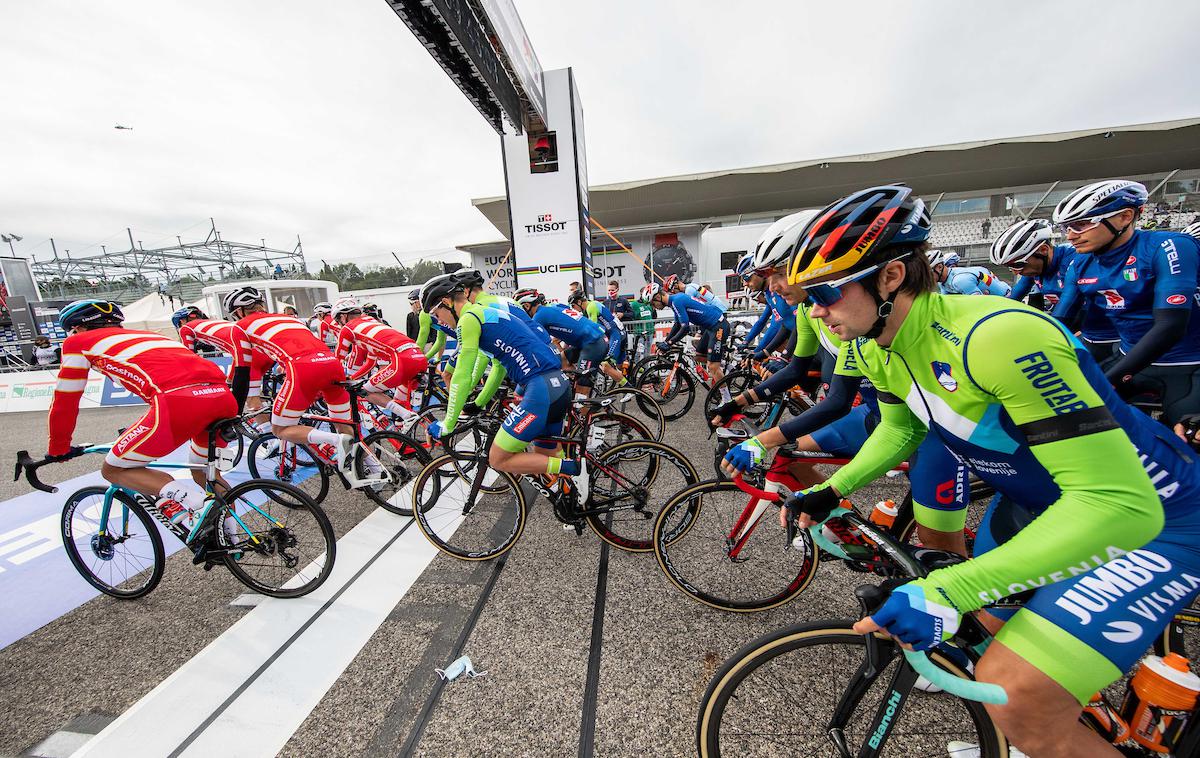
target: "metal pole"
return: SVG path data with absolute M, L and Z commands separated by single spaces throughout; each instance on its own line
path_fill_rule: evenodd
M 1028 219 L 1041 205 L 1057 186 L 1061 181 L 1055 181 L 1046 191 L 1032 207 L 1029 212 L 1023 215 L 1023 219 Z M 1015 204 L 1015 194 L 1014 196 L 1014 206 Z
M 931 217 L 946 193 L 944 192 L 937 197 L 931 206 L 929 210 L 929 214 Z
M 1148 198 L 1152 198 L 1175 174 L 1179 172 L 1179 169 L 1174 169 L 1148 193 Z M 11 248 L 11 241 L 10 246 Z

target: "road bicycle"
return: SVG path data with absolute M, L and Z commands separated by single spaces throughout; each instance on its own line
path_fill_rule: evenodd
M 632 552 L 650 551 L 653 518 L 666 495 L 697 482 L 698 476 L 690 461 L 679 451 L 663 443 L 647 439 L 632 440 L 606 447 L 603 428 L 593 423 L 594 416 L 610 409 L 614 401 L 608 397 L 575 401 L 583 414 L 572 435 L 544 437 L 544 442 L 563 446 L 565 454 L 582 459 L 588 489 L 584 495 L 572 477 L 552 475 L 515 475 L 489 468 L 487 454 L 503 420 L 497 416 L 481 416 L 461 422 L 450 436 L 479 433 L 481 441 L 464 452 L 448 440 L 445 454 L 428 463 L 413 484 L 412 507 L 418 527 L 439 550 L 460 559 L 477 561 L 494 559 L 511 549 L 523 533 L 527 520 L 528 502 L 524 487 L 531 487 L 550 501 L 556 519 L 580 535 L 585 524 L 612 546 Z
M 188 522 L 173 523 L 161 513 L 154 499 L 115 484 L 85 487 L 68 496 L 64 504 L 60 523 L 64 546 L 73 566 L 86 581 L 104 594 L 123 599 L 140 598 L 155 589 L 162 577 L 166 560 L 162 531 L 180 540 L 193 553 L 193 563 L 207 570 L 222 564 L 243 584 L 254 591 L 271 597 L 292 598 L 311 593 L 328 578 L 336 557 L 336 542 L 333 529 L 323 510 L 303 491 L 284 482 L 252 479 L 226 489 L 219 477 L 218 435 L 233 437 L 237 420 L 231 419 L 210 428 L 207 461 L 201 464 L 149 463 L 148 468 L 204 470 L 207 496 L 205 507 Z M 41 482 L 38 471 L 41 467 L 86 454 L 108 452 L 110 445 L 84 445 L 63 458 L 35 460 L 25 451 L 19 451 L 13 480 L 24 476 L 33 488 L 54 494 L 58 488 Z

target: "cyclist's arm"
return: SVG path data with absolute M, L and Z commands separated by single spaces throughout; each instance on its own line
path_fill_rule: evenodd
M 180 340 L 184 347 L 191 351 L 196 352 L 195 342 L 196 343 L 194 328 L 187 324 L 183 324 L 179 330 L 179 334 Z
M 370 358 L 369 352 L 362 345 L 356 345 L 350 357 L 350 364 L 349 368 L 352 373 L 348 378 L 352 381 L 356 381 L 365 377 L 369 373 L 375 364 Z
M 770 342 L 758 349 L 759 352 L 765 353 L 769 354 L 786 346 L 788 341 L 791 338 L 792 332 L 781 320 L 781 325 Z
M 499 360 L 492 360 L 492 367 L 487 380 L 477 396 L 475 401 L 477 405 L 482 406 L 486 405 L 493 397 L 501 385 L 506 375 L 506 370 Z
M 490 356 L 480 350 L 476 357 L 474 364 L 470 373 L 472 388 L 478 385 L 488 367 L 490 361 L 494 366 L 496 363 Z M 460 357 L 460 366 L 462 359 L 461 354 Z
M 1029 295 L 1034 285 L 1035 281 L 1032 277 L 1024 276 L 1019 276 L 1014 283 L 1008 295 L 1009 299 L 1022 300 Z
M 48 455 L 63 455 L 70 451 L 72 437 L 76 424 L 79 407 L 86 387 L 90 364 L 81 352 L 74 352 L 74 346 L 69 339 L 63 343 L 63 356 L 48 416 L 48 436 L 47 451 Z
M 793 355 L 789 363 L 762 382 L 745 393 L 749 401 L 756 401 L 766 399 L 782 393 L 799 384 L 806 374 L 812 362 L 814 353 L 806 356 Z
M 846 376 L 834 373 L 826 395 L 821 401 L 798 416 L 780 425 L 779 429 L 787 441 L 794 441 L 844 417 L 852 408 L 862 378 L 857 376 Z
M 465 312 L 460 318 L 457 335 L 458 345 L 458 369 L 454 373 L 450 384 L 445 417 L 442 426 L 443 433 L 452 431 L 457 422 L 460 413 L 477 381 L 472 379 L 474 366 L 480 357 L 486 359 L 479 347 L 482 325 L 477 316 Z
M 947 283 L 954 292 L 964 295 L 976 295 L 987 294 L 983 287 L 979 276 L 972 272 L 961 272 L 959 273 L 951 273 L 948 279 Z
M 358 348 L 351 330 L 344 328 L 339 333 L 334 349 L 335 358 L 340 362 L 344 362 L 351 353 L 352 348 Z M 355 349 L 355 355 L 353 360 L 357 360 L 358 356 L 359 350 Z M 357 365 L 357 363 L 352 363 L 352 365 Z
M 1073 346 L 1057 326 L 1035 314 L 1012 312 L 982 322 L 968 341 L 965 357 L 971 381 L 998 399 L 1028 441 L 1031 451 L 1062 491 L 1059 499 L 1008 542 L 967 563 L 933 572 L 928 579 L 962 612 L 979 608 L 1014 585 L 1069 579 L 1075 567 L 1100 563 L 1118 554 L 1139 548 L 1159 533 L 1164 522 L 1162 505 L 1132 445 L 1081 371 Z M 1047 380 L 1053 380 L 1059 389 L 1047 394 Z
M 1065 278 L 1066 282 L 1058 302 L 1050 314 L 1073 331 L 1078 331 L 1072 328 L 1072 324 L 1081 319 L 1083 308 L 1081 307 L 1085 298 L 1077 283 L 1074 268 L 1074 262 L 1072 262 Z
M 773 315 L 773 311 L 769 306 L 763 310 L 758 318 L 747 333 L 743 336 L 744 344 L 749 345 L 767 325 L 770 321 Z
M 437 336 L 433 344 L 425 354 L 426 358 L 431 362 L 436 362 L 440 356 L 444 349 L 447 341 L 447 335 L 438 329 Z
M 669 301 L 671 307 L 674 313 L 676 321 L 666 339 L 667 344 L 673 344 L 683 337 L 688 331 L 690 324 L 689 318 L 686 307 L 680 305 L 675 302 L 674 295 Z
M 597 301 L 591 300 L 587 302 L 585 310 L 586 316 L 595 323 L 599 323 L 600 311 L 600 305 Z
M 429 333 L 431 329 L 432 319 L 430 314 L 422 310 L 418 315 L 418 333 L 415 339 L 416 344 L 423 351 L 429 338 Z
M 878 393 L 880 421 L 854 458 L 830 477 L 829 483 L 840 495 L 846 495 L 870 483 L 912 455 L 925 437 L 928 429 L 901 400 L 880 388 Z

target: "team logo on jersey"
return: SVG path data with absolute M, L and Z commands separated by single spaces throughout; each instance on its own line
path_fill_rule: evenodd
M 1098 282 L 1098 277 L 1089 277 L 1087 278 L 1081 278 L 1077 280 L 1077 284 L 1083 285 L 1088 284 L 1094 284 Z
M 1137 259 L 1135 255 L 1130 255 L 1126 261 L 1125 265 L 1130 266 L 1136 263 Z
M 934 375 L 939 384 L 948 392 L 953 392 L 957 390 L 958 386 L 957 382 L 952 376 L 952 370 L 950 365 L 944 362 L 934 361 L 931 364 Z
M 1185 303 L 1187 299 L 1185 295 L 1179 294 L 1175 294 L 1167 297 L 1166 302 L 1173 305 L 1179 305 Z
M 1134 268 L 1123 270 L 1122 275 L 1125 280 L 1130 282 L 1137 281 L 1138 277 L 1138 271 Z
M 1059 295 L 1049 294 L 1045 294 L 1044 297 L 1045 304 L 1047 305 L 1048 309 L 1053 309 L 1058 303 L 1060 299 Z
M 1124 309 L 1126 304 L 1124 297 L 1116 290 L 1112 289 L 1104 289 L 1097 292 L 1105 298 L 1105 309 Z

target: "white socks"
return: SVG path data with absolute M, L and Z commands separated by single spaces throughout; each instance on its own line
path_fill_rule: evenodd
M 326 431 L 314 428 L 309 431 L 307 441 L 312 444 L 328 444 L 337 445 L 341 444 L 341 440 L 345 435 L 333 432 Z

